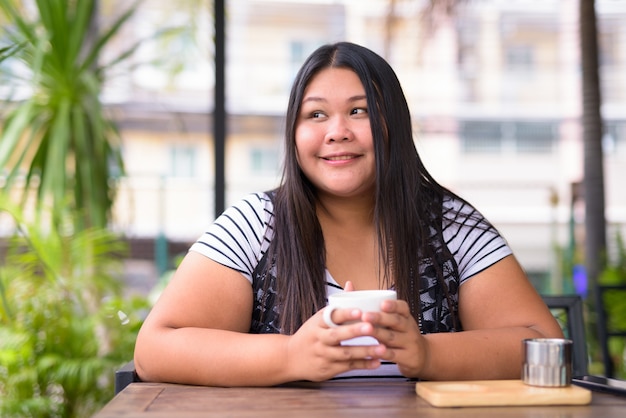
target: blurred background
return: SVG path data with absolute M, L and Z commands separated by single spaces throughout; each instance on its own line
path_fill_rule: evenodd
M 536 285 L 543 290 L 559 292 L 570 284 L 561 281 L 563 256 L 584 242 L 583 215 L 577 193 L 583 174 L 581 59 L 577 0 L 515 1 L 444 1 L 433 7 L 430 2 L 417 0 L 303 1 L 230 0 L 226 2 L 225 65 L 226 146 L 225 151 L 225 194 L 226 206 L 249 192 L 270 189 L 279 183 L 284 111 L 293 76 L 307 55 L 323 43 L 347 40 L 367 46 L 385 57 L 396 70 L 412 110 L 416 144 L 429 170 L 439 181 L 475 204 L 504 234 Z M 178 2 L 151 0 L 144 2 L 118 42 L 129 43 L 166 25 L 191 22 L 195 32 L 167 43 L 153 41 L 138 50 L 134 63 L 162 58 L 164 66 L 142 66 L 110 79 L 103 95 L 122 131 L 127 176 L 122 181 L 111 225 L 129 238 L 153 238 L 162 233 L 169 241 L 187 243 L 194 241 L 214 218 L 215 175 L 213 133 L 214 81 L 212 8 L 207 4 L 201 9 L 184 10 Z M 601 76 L 607 234 L 611 239 L 626 223 L 626 197 L 621 182 L 626 173 L 626 2 L 620 0 L 597 1 L 599 58 Z
M 87 226 L 100 226 L 121 239 L 127 248 L 111 256 L 121 264 L 114 278 L 121 281 L 120 302 L 129 295 L 149 298 L 137 310 L 121 302 L 112 311 L 123 323 L 136 310 L 136 330 L 158 287 L 167 280 L 178 259 L 223 209 L 250 192 L 269 190 L 280 182 L 284 116 L 292 80 L 306 57 L 321 44 L 346 40 L 366 46 L 388 59 L 401 81 L 412 113 L 416 145 L 426 165 L 436 179 L 474 204 L 504 234 L 537 289 L 544 294 L 589 294 L 585 262 L 586 231 L 584 190 L 600 192 L 590 199 L 598 204 L 605 243 L 595 275 L 607 273 L 611 283 L 626 283 L 626 266 L 621 238 L 626 223 L 626 0 L 595 0 L 595 14 L 581 13 L 584 0 L 230 0 L 145 0 L 135 3 L 124 0 L 44 1 L 0 0 L 4 30 L 0 48 L 8 56 L 0 63 L 3 133 L 0 142 L 0 182 L 9 208 L 0 213 L 1 254 L 11 254 L 11 240 L 22 221 L 47 219 L 46 232 L 65 218 L 72 237 Z M 586 160 L 584 70 L 581 38 L 581 22 L 596 23 L 597 55 L 592 62 L 599 75 L 599 96 L 594 104 L 600 117 L 598 187 L 585 185 Z M 91 90 L 97 100 L 68 114 L 66 122 L 51 123 L 60 111 L 48 109 L 77 79 L 82 81 L 79 91 Z M 81 154 L 83 149 L 98 148 L 93 141 L 70 141 L 54 152 L 51 139 L 72 137 L 92 123 L 96 112 L 104 122 L 92 126 L 93 138 L 110 129 L 112 136 L 102 135 L 104 154 Z M 111 191 L 102 200 L 105 213 L 99 218 L 82 219 L 87 212 L 90 189 Z M 67 198 L 66 186 L 78 211 L 66 218 L 50 208 Z M 57 181 L 43 175 L 74 164 L 61 189 L 44 189 Z M 53 81 L 60 61 L 78 72 L 62 82 Z M 2 290 L 6 317 L 10 319 L 10 289 L 6 278 Z M 92 171 L 99 161 L 104 161 L 102 184 Z M 20 18 L 37 29 L 25 37 Z M 55 20 L 64 15 L 57 29 L 66 35 L 52 36 Z M 623 361 L 624 343 L 615 349 L 617 361 Z M 49 123 L 47 133 L 29 134 Z M 90 303 L 98 305 L 104 296 L 96 294 Z M 133 357 L 128 347 L 118 359 Z M 39 31 L 50 35 L 40 45 Z M 49 202 L 44 211 L 29 210 Z M 217 2 L 225 9 L 216 17 Z M 60 255 L 68 248 L 58 243 Z M 46 61 L 58 49 L 59 56 Z

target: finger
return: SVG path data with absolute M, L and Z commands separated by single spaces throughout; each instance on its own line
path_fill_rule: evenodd
M 380 345 L 362 346 L 354 346 L 350 345 L 348 346 L 344 346 L 334 347 L 328 354 L 328 358 L 335 363 L 351 363 L 362 362 L 375 359 L 379 360 L 381 356 L 387 354 L 387 350 L 385 346 Z
M 347 281 L 344 287 L 344 291 L 354 291 L 354 286 L 352 282 L 351 281 Z
M 377 369 L 381 364 L 381 360 L 372 358 L 370 359 L 350 360 L 343 362 L 344 366 L 343 368 L 345 372 L 346 371 L 361 369 Z
M 357 309 L 342 309 L 328 306 L 323 309 L 322 322 L 326 327 L 330 328 L 334 328 L 339 326 L 347 322 L 360 320 L 361 315 L 361 311 Z
M 407 317 L 411 315 L 410 308 L 406 301 L 400 300 L 384 300 L 381 304 L 381 311 L 388 313 L 396 313 L 401 315 Z
M 363 339 L 363 343 L 353 343 L 361 340 L 353 340 L 362 337 L 372 337 L 375 332 L 374 326 L 372 324 L 365 322 L 358 322 L 358 323 L 343 325 L 335 328 L 331 328 L 325 333 L 320 338 L 323 343 L 329 346 L 337 347 L 338 346 L 351 346 L 370 347 L 372 339 Z M 378 343 L 374 339 L 374 344 Z
M 367 322 L 378 328 L 384 328 L 401 329 L 405 328 L 406 324 L 409 319 L 407 316 L 400 314 L 396 312 L 389 313 L 385 312 L 367 312 L 362 315 L 360 319 L 364 322 Z

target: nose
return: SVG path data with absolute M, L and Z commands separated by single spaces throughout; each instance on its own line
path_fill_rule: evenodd
M 353 138 L 353 134 L 351 128 L 350 130 L 349 121 L 342 117 L 337 117 L 333 118 L 329 121 L 328 128 L 326 135 L 326 142 L 338 142 L 351 140 Z

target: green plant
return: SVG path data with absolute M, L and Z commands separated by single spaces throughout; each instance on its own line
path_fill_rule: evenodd
M 617 253 L 615 258 L 606 267 L 601 273 L 599 279 L 599 284 L 605 286 L 626 286 L 626 248 L 621 234 L 617 233 L 615 238 Z M 604 308 L 608 319 L 606 327 L 610 330 L 626 330 L 626 290 L 613 290 L 604 292 Z M 609 338 L 609 349 L 615 369 L 615 375 L 622 378 L 626 378 L 626 368 L 624 359 L 626 354 L 626 338 Z
M 104 65 L 98 61 L 103 49 L 133 14 L 139 2 L 134 2 L 103 34 L 95 33 L 94 17 L 96 0 L 34 0 L 35 14 L 15 0 L 0 0 L 0 10 L 7 22 L 2 25 L 5 38 L 23 48 L 12 51 L 12 59 L 21 64 L 22 74 L 10 74 L 15 82 L 25 84 L 31 91 L 29 98 L 18 103 L 7 103 L 7 107 L 13 106 L 6 116 L 0 139 L 0 167 L 6 170 L 5 189 L 13 188 L 17 180 L 25 179 L 25 186 L 14 187 L 22 192 L 22 201 L 26 200 L 32 187 L 37 191 L 36 205 L 38 209 L 70 203 L 77 212 L 76 222 L 79 228 L 106 227 L 114 197 L 115 189 L 113 179 L 124 172 L 120 148 L 120 138 L 114 122 L 108 117 L 100 101 L 100 92 L 107 71 L 130 56 L 138 46 L 139 42 Z
M 10 239 L 6 256 L 0 268 L 0 416 L 23 417 L 79 417 L 90 416 L 112 397 L 114 370 L 132 357 L 135 338 L 148 305 L 143 297 L 123 298 L 120 260 L 125 251 L 122 241 L 104 229 L 90 229 L 74 232 L 70 211 L 55 215 L 55 227 L 47 231 L 32 223 L 27 222 L 20 211 L 0 200 L 0 213 L 15 219 L 18 233 Z
M 0 63 L 14 54 L 21 49 L 23 45 L 12 45 L 0 48 Z

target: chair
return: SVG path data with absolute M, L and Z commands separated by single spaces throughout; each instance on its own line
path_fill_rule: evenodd
M 583 302 L 581 297 L 577 295 L 567 295 L 561 296 L 543 295 L 542 298 L 560 324 L 566 338 L 573 340 L 573 363 L 572 372 L 573 376 L 585 376 L 588 372 L 588 363 L 587 346 L 583 313 Z
M 122 391 L 127 386 L 132 383 L 141 381 L 138 376 L 135 370 L 134 362 L 135 361 L 131 360 L 119 369 L 115 371 L 115 395 Z

